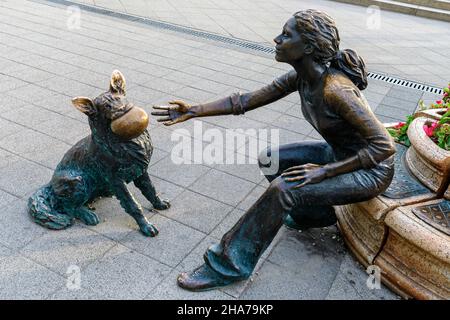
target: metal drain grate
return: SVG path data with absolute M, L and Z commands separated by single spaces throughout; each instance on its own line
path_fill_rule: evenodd
M 444 91 L 440 88 L 412 81 L 402 79 L 377 73 L 371 72 L 368 73 L 368 78 L 386 82 L 396 85 L 404 87 L 418 90 L 430 93 L 442 95 Z
M 43 1 L 68 6 L 76 5 L 81 9 L 87 11 L 110 16 L 147 25 L 161 29 L 167 30 L 217 42 L 257 51 L 269 54 L 274 54 L 275 50 L 274 47 L 246 40 L 235 38 L 225 36 L 205 31 L 170 23 L 157 20 L 151 18 L 138 16 L 126 13 L 117 12 L 112 10 L 67 0 L 45 0 Z M 377 80 L 412 89 L 435 94 L 443 94 L 443 90 L 440 88 L 416 82 L 385 75 L 373 72 L 368 72 L 368 78 Z M 36 2 L 44 2 L 39 0 L 33 0 Z

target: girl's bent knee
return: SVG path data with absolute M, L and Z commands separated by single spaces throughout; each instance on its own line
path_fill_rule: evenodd
M 284 180 L 282 177 L 278 177 L 271 182 L 268 189 L 269 194 L 270 194 L 276 197 L 277 199 L 285 209 L 292 209 L 295 205 L 295 201 L 293 196 L 288 185 Z

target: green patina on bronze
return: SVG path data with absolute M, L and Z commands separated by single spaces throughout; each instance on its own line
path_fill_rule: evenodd
M 84 97 L 73 98 L 72 102 L 77 109 L 88 116 L 91 134 L 78 142 L 66 153 L 58 165 L 50 182 L 35 192 L 29 199 L 28 204 L 29 212 L 35 222 L 50 229 L 65 229 L 73 224 L 74 219 L 78 219 L 88 225 L 95 225 L 99 223 L 99 218 L 89 207 L 90 203 L 99 197 L 116 196 L 124 210 L 135 219 L 142 233 L 147 236 L 155 236 L 159 232 L 144 216 L 141 207 L 127 188 L 128 183 L 133 182 L 136 186 L 151 203 L 155 209 L 163 210 L 170 207 L 169 202 L 159 198 L 147 172 L 153 148 L 147 128 L 149 118 L 143 110 L 127 101 L 125 87 L 125 77 L 117 70 L 112 73 L 109 90 L 92 100 Z

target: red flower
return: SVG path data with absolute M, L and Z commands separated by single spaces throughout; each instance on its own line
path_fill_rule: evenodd
M 398 124 L 393 127 L 396 129 L 400 129 L 405 125 L 407 124 L 404 122 L 399 122 Z
M 431 126 L 429 126 L 425 124 L 423 127 L 424 130 L 428 137 L 432 137 L 434 132 L 434 131 L 438 125 L 438 122 L 436 121 L 431 124 Z
M 436 103 L 437 104 L 439 105 L 442 104 L 442 100 L 437 100 Z

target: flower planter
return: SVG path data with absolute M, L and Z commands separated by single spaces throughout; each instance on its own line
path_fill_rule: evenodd
M 448 233 L 434 227 L 416 214 L 422 210 L 436 210 L 443 207 L 448 215 L 449 203 L 445 200 L 436 200 L 430 202 L 404 207 L 400 207 L 388 213 L 384 221 L 387 228 L 387 239 L 381 251 L 373 263 L 382 269 L 382 281 L 392 289 L 404 297 L 412 297 L 418 299 L 450 299 L 450 237 Z
M 435 144 L 426 134 L 423 128 L 424 125 L 430 121 L 429 119 L 420 117 L 422 118 L 416 118 L 410 125 L 408 129 L 408 136 L 411 143 L 411 146 L 406 153 L 406 164 L 413 174 L 421 183 L 429 188 L 433 191 L 439 194 L 443 194 L 448 187 L 450 175 L 450 151 L 446 151 Z
M 414 114 L 414 117 L 417 118 L 421 117 L 436 120 L 440 120 L 447 110 L 446 108 L 440 108 L 438 109 L 427 109 L 419 111 Z

